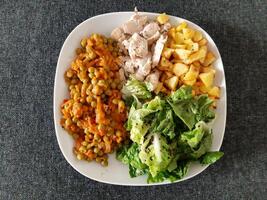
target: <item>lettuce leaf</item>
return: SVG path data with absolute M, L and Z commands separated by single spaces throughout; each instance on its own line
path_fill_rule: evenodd
M 174 156 L 173 154 L 172 145 L 168 145 L 166 138 L 157 133 L 150 133 L 146 138 L 144 142 L 141 146 L 141 150 L 139 154 L 141 161 L 149 167 L 149 171 L 153 177 L 157 175 L 160 171 L 162 171 L 166 170 L 171 161 Z
M 172 171 L 171 172 L 167 170 L 163 171 L 159 173 L 155 176 L 154 177 L 150 174 L 149 173 L 147 181 L 148 183 L 163 182 L 165 180 L 170 180 L 168 181 L 173 182 L 182 178 L 186 175 L 188 170 L 189 164 L 189 162 L 185 161 L 181 161 L 177 163 L 177 167 Z
M 212 141 L 211 132 L 205 122 L 201 121 L 196 124 L 196 126 L 194 130 L 185 132 L 181 134 L 178 141 L 179 151 L 181 153 L 183 153 L 185 158 L 194 159 L 194 160 L 199 158 L 203 155 L 210 149 Z
M 175 92 L 168 98 L 168 102 L 172 108 L 175 114 L 186 124 L 190 131 L 191 130 L 192 130 L 197 122 L 202 121 L 208 122 L 212 120 L 215 116 L 214 112 L 210 108 L 210 107 L 213 102 L 211 99 L 209 99 L 207 95 L 201 95 L 197 97 L 194 98 L 192 95 L 192 87 L 188 86 L 184 86 L 186 87 L 182 87 Z
M 139 99 L 150 99 L 152 96 L 151 91 L 150 93 L 149 89 L 145 83 L 139 81 L 133 77 L 131 77 L 130 80 L 128 80 L 124 87 L 123 86 L 122 92 L 126 97 L 129 96 L 134 95 Z
M 129 166 L 129 172 L 132 178 L 133 177 L 134 177 L 142 175 L 146 173 L 147 171 L 147 166 L 141 162 L 141 161 L 138 155 L 140 150 L 139 151 L 139 146 L 135 143 L 130 144 L 132 145 L 124 146 L 117 151 L 116 158 L 125 164 L 128 164 Z
M 224 154 L 223 152 L 217 151 L 215 152 L 208 152 L 201 157 L 200 159 L 200 163 L 203 164 L 212 164 L 214 163 L 221 158 Z

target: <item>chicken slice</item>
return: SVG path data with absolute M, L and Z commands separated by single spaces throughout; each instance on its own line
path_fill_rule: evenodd
M 154 41 L 158 40 L 160 36 L 161 35 L 159 31 L 157 31 L 154 35 L 147 39 L 148 45 L 150 45 L 154 43 Z
M 138 14 L 138 11 L 136 10 L 134 15 L 129 19 L 132 20 L 136 21 L 139 25 L 143 27 L 147 22 L 148 21 L 148 17 L 147 16 Z
M 157 33 L 160 29 L 159 25 L 155 22 L 150 22 L 152 23 L 147 24 L 141 32 L 141 33 L 146 39 L 151 37 Z
M 126 72 L 133 74 L 135 71 L 136 66 L 135 66 L 134 62 L 130 59 L 128 59 L 125 63 L 123 67 Z
M 143 58 L 139 58 L 135 60 L 135 62 L 138 67 L 137 74 L 139 74 L 143 76 L 147 76 L 150 72 L 151 71 L 152 57 L 151 53 L 147 53 L 149 54 L 147 56 Z
M 150 83 L 151 83 L 152 87 L 152 90 L 155 90 L 156 89 L 159 82 L 160 72 L 157 70 L 155 70 L 155 71 L 148 75 L 145 80 Z
M 111 33 L 111 38 L 118 41 L 122 39 L 120 38 L 125 38 L 125 36 L 123 30 L 120 28 L 115 28 Z
M 167 31 L 171 28 L 171 24 L 168 22 L 164 24 L 161 26 L 161 31 L 162 33 L 165 32 L 169 32 Z
M 141 58 L 145 57 L 148 53 L 148 45 L 147 40 L 142 37 L 137 33 L 134 33 L 132 37 L 129 40 L 129 44 L 128 51 L 131 58 L 134 59 L 137 57 L 141 57 Z
M 157 66 L 160 60 L 161 54 L 168 37 L 167 34 L 162 34 L 164 35 L 161 35 L 159 39 L 158 39 L 154 48 L 152 60 L 152 67 L 153 67 Z

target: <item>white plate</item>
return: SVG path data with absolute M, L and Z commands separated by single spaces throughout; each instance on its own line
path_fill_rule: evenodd
M 85 21 L 79 25 L 69 34 L 62 47 L 58 60 L 55 78 L 54 91 L 54 121 L 57 139 L 61 150 L 64 156 L 71 166 L 80 173 L 87 177 L 97 181 L 113 184 L 139 186 L 144 185 L 148 185 L 145 176 L 134 178 L 130 178 L 128 171 L 128 166 L 117 161 L 114 154 L 109 156 L 109 163 L 108 167 L 103 167 L 94 162 L 78 161 L 72 150 L 73 148 L 74 142 L 72 138 L 60 125 L 60 121 L 61 117 L 60 108 L 63 99 L 68 98 L 68 93 L 67 86 L 64 80 L 64 73 L 75 56 L 75 49 L 79 47 L 81 39 L 88 36 L 93 33 L 100 33 L 109 36 L 112 30 L 120 25 L 132 16 L 133 12 L 117 12 L 115 13 L 109 13 L 93 17 Z M 172 25 L 176 25 L 182 21 L 186 21 L 190 27 L 201 31 L 209 43 L 208 47 L 215 55 L 217 59 L 213 66 L 217 69 L 215 84 L 221 87 L 221 99 L 218 101 L 217 116 L 213 125 L 213 141 L 211 150 L 215 151 L 220 149 L 223 140 L 226 120 L 226 88 L 224 70 L 222 60 L 219 52 L 212 38 L 201 28 L 195 24 L 187 20 L 178 17 L 170 16 L 170 18 Z M 188 173 L 183 179 L 177 181 L 182 181 L 191 178 L 200 173 L 208 167 L 196 163 L 192 163 Z M 155 13 L 142 13 L 147 15 L 149 18 L 153 19 L 159 14 Z M 167 184 L 167 182 L 160 183 L 150 184 L 149 185 Z

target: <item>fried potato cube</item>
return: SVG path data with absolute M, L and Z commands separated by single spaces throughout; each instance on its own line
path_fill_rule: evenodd
M 190 50 L 192 52 L 197 52 L 199 49 L 199 44 L 197 43 L 193 43 L 189 45 L 188 44 L 187 49 Z
M 163 86 L 163 83 L 161 82 L 160 81 L 157 85 L 157 86 L 154 92 L 157 94 L 160 92 Z
M 185 80 L 182 82 L 186 85 L 192 86 L 196 83 L 196 79 L 192 80 Z
M 191 53 L 191 51 L 184 49 L 176 49 L 174 52 L 174 56 L 177 55 L 178 57 L 179 58 L 183 60 L 188 58 Z
M 173 91 L 177 89 L 176 88 L 178 84 L 179 79 L 178 78 L 177 76 L 172 76 L 172 77 L 166 80 L 165 81 L 165 85 L 170 89 Z
M 184 45 L 179 44 L 175 44 L 173 43 L 169 46 L 173 49 L 186 49 L 187 45 L 186 45 L 182 44 Z
M 170 48 L 164 48 L 162 52 L 162 56 L 166 58 L 167 59 L 169 59 L 171 56 L 174 50 Z
M 200 79 L 207 88 L 210 88 L 212 86 L 214 79 L 214 73 L 210 71 L 211 72 L 200 73 L 199 76 Z
M 190 39 L 194 37 L 195 31 L 193 29 L 187 28 L 183 28 L 182 30 L 184 38 L 186 39 Z
M 186 63 L 184 64 L 189 64 L 195 61 L 197 61 L 203 58 L 205 58 L 205 57 L 207 53 L 207 46 L 204 46 L 200 47 L 199 51 L 196 52 L 192 54 L 187 58 L 185 58 L 184 62 Z
M 209 52 L 208 52 L 203 63 L 204 66 L 208 66 L 209 65 L 215 61 L 215 57 L 213 53 Z
M 215 74 L 216 72 L 216 70 L 212 67 L 214 66 L 209 66 L 207 67 L 201 67 L 200 72 L 211 72 Z
M 174 39 L 177 44 L 183 44 L 185 39 L 183 34 L 179 32 L 176 32 L 175 35 Z
M 199 42 L 203 37 L 201 32 L 196 30 L 195 29 L 195 33 L 193 37 L 193 41 L 195 42 Z
M 173 66 L 173 73 L 177 76 L 179 77 L 180 76 L 188 72 L 189 68 L 189 66 L 182 63 L 175 63 Z
M 161 76 L 160 78 L 160 82 L 164 82 L 167 78 L 167 74 L 164 72 Z
M 209 88 L 207 88 L 202 82 L 200 86 L 199 85 L 199 90 L 203 93 L 209 93 L 207 92 L 211 89 Z
M 204 38 L 202 39 L 198 42 L 200 46 L 203 46 L 207 44 L 207 40 Z
M 176 34 L 175 28 L 171 28 L 168 32 L 168 35 L 172 37 L 174 40 L 175 38 L 175 32 Z
M 169 21 L 169 17 L 170 16 L 166 15 L 166 13 L 164 13 L 160 14 L 157 18 L 157 20 L 160 24 L 164 24 Z
M 179 24 L 176 28 L 177 33 L 178 32 L 187 27 L 187 24 L 184 20 L 183 22 Z
M 194 61 L 192 64 L 197 67 L 201 67 L 201 65 L 199 61 Z
M 209 95 L 215 97 L 215 98 L 219 98 L 220 96 L 220 88 L 216 86 L 213 86 L 208 92 Z
M 167 59 L 164 57 L 162 57 L 160 61 L 160 66 L 166 67 L 170 67 L 168 68 L 172 67 L 172 63 Z
M 199 67 L 197 67 L 192 64 L 192 66 L 191 64 L 189 70 L 185 75 L 185 76 L 183 80 L 187 81 L 192 80 L 196 81 L 197 78 L 199 74 Z

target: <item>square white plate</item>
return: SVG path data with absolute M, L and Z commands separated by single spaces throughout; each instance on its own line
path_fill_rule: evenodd
M 88 19 L 80 24 L 69 34 L 62 47 L 58 60 L 55 78 L 54 89 L 54 121 L 57 139 L 61 150 L 68 163 L 76 170 L 80 173 L 89 178 L 98 181 L 112 184 L 136 186 L 168 184 L 170 182 L 147 184 L 146 180 L 146 176 L 131 178 L 128 171 L 128 166 L 115 159 L 115 154 L 109 156 L 109 163 L 108 167 L 103 167 L 97 163 L 93 162 L 81 161 L 77 159 L 73 152 L 74 139 L 61 127 L 60 122 L 61 117 L 60 106 L 63 100 L 68 97 L 68 90 L 64 78 L 64 73 L 70 65 L 75 56 L 75 51 L 80 45 L 81 39 L 88 36 L 93 33 L 99 33 L 108 36 L 110 36 L 111 31 L 125 22 L 135 13 L 131 12 L 117 12 L 115 13 L 109 13 L 101 15 Z M 215 84 L 221 88 L 221 97 L 217 105 L 216 118 L 212 127 L 213 131 L 213 141 L 211 150 L 216 151 L 220 149 L 223 140 L 226 120 L 226 87 L 224 71 L 222 60 L 219 52 L 212 38 L 201 28 L 197 25 L 187 20 L 174 16 L 170 16 L 170 21 L 173 26 L 183 21 L 187 22 L 188 26 L 201 31 L 204 36 L 208 41 L 208 47 L 215 55 L 217 59 L 214 65 L 216 71 Z M 198 163 L 191 163 L 188 173 L 183 179 L 177 181 L 182 181 L 191 178 L 200 173 L 207 168 L 207 166 L 203 166 Z M 151 19 L 156 19 L 154 18 L 160 14 L 157 13 L 151 13 L 141 12 L 141 14 L 145 14 Z

